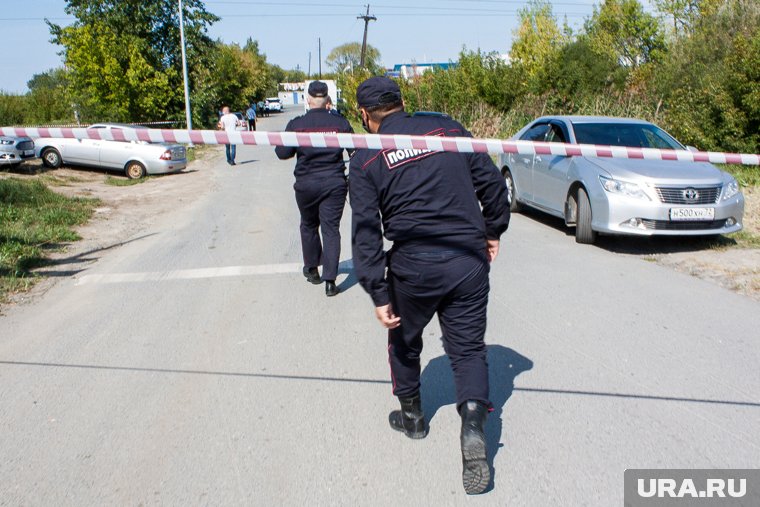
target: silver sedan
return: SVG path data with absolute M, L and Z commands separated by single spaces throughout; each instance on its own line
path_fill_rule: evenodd
M 162 174 L 176 172 L 186 168 L 187 164 L 185 147 L 179 144 L 100 140 L 99 139 L 41 138 L 35 142 L 36 152 L 46 166 L 54 168 L 60 167 L 63 163 L 101 168 L 123 172 L 128 178 L 137 179 L 149 174 Z M 88 127 L 88 131 L 100 129 L 113 130 L 145 129 L 144 128 L 118 124 L 96 124 Z
M 35 146 L 34 141 L 28 137 L 4 136 L 0 136 L 0 166 L 7 165 L 17 165 L 21 163 L 25 160 L 34 158 L 35 154 L 34 148 Z
M 528 206 L 564 219 L 566 225 L 575 227 L 576 241 L 580 243 L 594 243 L 598 233 L 636 235 L 715 235 L 735 232 L 742 229 L 744 199 L 737 182 L 731 175 L 709 163 L 631 159 L 619 159 L 576 156 L 569 157 L 545 155 L 502 154 L 498 160 L 510 191 L 512 210 Z M 683 150 L 687 149 L 663 130 L 651 123 L 639 120 L 601 117 L 554 116 L 539 118 L 522 129 L 511 139 L 519 140 Z

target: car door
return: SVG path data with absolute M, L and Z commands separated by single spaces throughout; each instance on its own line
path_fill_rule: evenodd
M 572 161 L 571 157 L 548 155 L 535 155 L 533 169 L 533 192 L 535 203 L 544 208 L 555 212 L 564 213 L 568 172 Z M 545 141 L 549 143 L 566 143 L 568 139 L 568 133 L 565 127 L 559 122 L 551 122 L 546 135 Z
M 77 165 L 82 165 L 97 166 L 99 162 L 99 153 L 101 141 L 97 139 L 76 139 L 65 144 L 62 155 L 65 162 Z
M 533 165 L 535 156 L 532 154 L 522 154 L 518 153 L 510 156 L 510 168 L 516 189 L 518 190 L 521 200 L 530 202 L 534 201 Z M 528 141 L 543 142 L 549 130 L 549 124 L 545 122 L 534 124 L 518 139 L 522 141 Z
M 102 140 L 100 148 L 100 156 L 99 163 L 101 167 L 119 170 L 125 168 L 126 162 L 130 160 L 132 151 L 135 149 L 136 144 L 126 141 L 122 141 Z M 121 130 L 117 127 L 112 127 L 111 130 Z

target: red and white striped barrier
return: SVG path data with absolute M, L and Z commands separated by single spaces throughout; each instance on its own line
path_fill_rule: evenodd
M 85 128 L 94 124 L 88 123 L 81 123 L 79 124 L 48 124 L 26 125 L 19 127 L 28 129 L 33 128 Z M 148 122 L 126 123 L 124 125 L 139 127 L 159 126 L 162 125 L 167 126 L 177 124 L 184 124 L 185 120 L 169 120 L 165 121 L 152 121 Z
M 70 138 L 127 141 L 168 142 L 203 144 L 235 144 L 325 148 L 423 150 L 468 153 L 505 153 L 657 160 L 709 162 L 723 164 L 760 165 L 760 154 L 745 154 L 627 147 L 517 141 L 455 137 L 363 134 L 272 132 L 231 132 L 208 130 L 132 129 L 38 128 L 1 127 L 0 133 L 4 135 L 27 136 L 33 138 Z

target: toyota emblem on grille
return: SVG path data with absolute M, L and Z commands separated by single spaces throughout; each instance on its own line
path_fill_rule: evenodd
M 688 201 L 696 201 L 698 200 L 700 196 L 699 192 L 695 189 L 691 188 L 687 188 L 682 191 L 682 195 L 685 200 Z

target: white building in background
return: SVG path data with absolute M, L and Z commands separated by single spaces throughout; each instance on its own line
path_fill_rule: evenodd
M 437 69 L 447 70 L 456 67 L 458 64 L 451 62 L 445 63 L 417 63 L 397 64 L 385 74 L 389 77 L 398 77 L 406 79 L 410 79 L 417 76 L 420 76 L 427 72 Z
M 305 98 L 305 94 L 308 86 L 313 80 L 309 80 L 304 82 L 295 82 L 279 83 L 279 89 L 278 96 L 283 106 L 296 105 L 303 105 L 306 111 L 308 108 Z M 328 93 L 334 104 L 337 104 L 340 98 L 340 91 L 337 87 L 337 83 L 333 80 L 321 80 L 328 85 Z
M 283 106 L 301 104 L 305 102 L 304 98 L 305 84 L 304 82 L 288 82 L 284 83 L 279 83 L 279 89 L 278 96 Z

